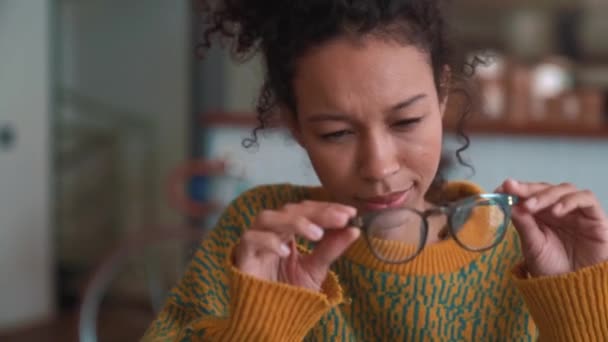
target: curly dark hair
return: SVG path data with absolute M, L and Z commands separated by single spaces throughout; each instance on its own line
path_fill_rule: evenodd
M 466 82 L 474 72 L 475 66 L 479 59 L 468 61 L 455 55 L 448 42 L 443 14 L 444 6 L 441 0 L 219 0 L 198 0 L 205 27 L 200 48 L 207 49 L 216 35 L 224 42 L 228 41 L 234 58 L 243 62 L 260 51 L 265 65 L 265 77 L 256 106 L 259 125 L 252 131 L 252 137 L 242 140 L 245 148 L 256 145 L 259 131 L 275 125 L 278 117 L 278 104 L 284 105 L 296 116 L 297 112 L 293 83 L 297 59 L 311 49 L 341 35 L 371 35 L 405 44 L 411 44 L 429 54 L 435 82 L 440 99 L 455 93 L 465 96 L 464 106 L 459 110 L 457 132 L 463 144 L 455 153 L 459 163 L 473 169 L 462 158 L 462 152 L 470 146 L 470 140 L 464 132 L 464 124 L 470 112 L 473 101 L 467 90 Z M 452 160 L 444 154 L 437 179 L 441 183 L 445 172 Z M 446 65 L 450 71 L 449 82 L 443 79 Z

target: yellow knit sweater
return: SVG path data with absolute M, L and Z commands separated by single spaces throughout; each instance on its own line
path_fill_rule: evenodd
M 319 293 L 285 284 L 263 281 L 239 272 L 230 262 L 230 255 L 241 234 L 260 210 L 278 208 L 289 202 L 327 199 L 321 188 L 273 185 L 255 188 L 240 196 L 226 211 L 215 228 L 200 246 L 182 280 L 171 292 L 163 310 L 145 334 L 143 341 L 478 341 L 530 341 L 539 338 L 544 341 L 608 341 L 608 262 L 562 276 L 527 279 L 520 269 L 521 253 L 516 232 L 512 228 L 503 242 L 493 249 L 480 254 L 464 251 L 452 239 L 428 246 L 411 262 L 400 265 L 385 264 L 375 259 L 363 241 L 359 240 L 335 263 Z M 447 198 L 454 199 L 481 192 L 479 188 L 469 183 L 450 183 L 446 188 Z M 300 240 L 301 248 L 309 248 L 306 242 Z

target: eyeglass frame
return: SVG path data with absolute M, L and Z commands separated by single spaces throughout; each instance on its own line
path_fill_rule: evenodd
M 519 202 L 518 196 L 500 193 L 483 193 L 464 198 L 460 200 L 443 205 L 439 205 L 424 211 L 406 207 L 400 208 L 393 208 L 372 212 L 357 216 L 349 220 L 348 225 L 356 227 L 362 230 L 367 244 L 371 252 L 377 259 L 390 264 L 404 264 L 414 259 L 423 251 L 427 244 L 428 233 L 429 229 L 428 218 L 437 215 L 446 215 L 447 219 L 447 223 L 440 233 L 446 233 L 453 238 L 460 247 L 468 251 L 480 253 L 491 249 L 498 245 L 503 240 L 507 230 L 503 227 L 509 224 L 511 215 L 511 207 Z M 374 221 L 377 217 L 387 212 L 393 212 L 405 209 L 414 212 L 420 216 L 422 233 L 416 252 L 404 260 L 396 261 L 389 260 L 379 255 L 372 245 L 369 234 L 370 223 Z M 491 200 L 500 206 L 505 216 L 504 220 L 501 226 L 501 235 L 494 243 L 487 247 L 477 249 L 471 248 L 460 241 L 457 235 L 457 231 L 452 224 L 452 218 L 458 209 L 475 203 L 478 199 Z

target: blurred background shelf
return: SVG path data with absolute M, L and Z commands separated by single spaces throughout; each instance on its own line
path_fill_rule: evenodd
M 495 123 L 473 123 L 466 126 L 464 131 L 468 134 L 477 135 L 487 135 L 494 136 L 499 135 L 508 136 L 531 137 L 558 138 L 573 138 L 596 139 L 604 139 L 608 140 L 608 126 L 603 127 L 599 126 L 597 128 L 587 127 L 581 127 L 562 125 L 530 124 L 520 126 L 497 122 Z M 455 125 L 447 125 L 446 130 L 452 132 L 456 131 Z

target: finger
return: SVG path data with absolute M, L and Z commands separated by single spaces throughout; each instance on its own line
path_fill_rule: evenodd
M 586 216 L 591 219 L 600 220 L 606 220 L 606 214 L 601 207 L 595 195 L 590 191 L 584 190 L 568 194 L 561 197 L 556 205 L 552 209 L 553 214 L 559 217 L 562 217 L 578 209 Z
M 270 231 L 277 233 L 285 240 L 289 238 L 294 234 L 301 236 L 312 241 L 318 241 L 324 236 L 324 231 L 321 227 L 307 219 L 306 217 L 293 213 L 289 213 L 282 211 L 267 210 L 262 212 L 258 215 L 254 224 L 251 229 L 255 230 Z
M 355 208 L 335 203 L 308 201 L 297 204 L 292 204 L 285 206 L 283 210 L 289 214 L 302 216 L 321 227 L 328 229 L 345 228 L 350 218 L 354 217 L 358 211 Z
M 293 270 L 298 269 L 298 262 L 300 262 L 299 254 L 297 251 L 297 244 L 296 242 L 293 238 L 288 244 L 289 247 L 291 252 L 289 256 L 283 261 L 287 263 L 289 269 Z
M 514 226 L 518 232 L 522 246 L 522 250 L 524 251 L 526 257 L 531 257 L 533 258 L 539 255 L 542 249 L 543 242 L 545 238 L 544 234 L 536 222 L 532 214 L 518 207 L 514 207 L 512 211 L 512 221 Z
M 304 262 L 313 269 L 323 272 L 327 270 L 333 262 L 343 254 L 351 244 L 359 238 L 361 231 L 357 228 L 350 227 L 344 230 L 329 232 L 317 245 L 310 255 L 305 256 Z
M 525 182 L 517 181 L 512 179 L 508 179 L 503 183 L 502 190 L 506 193 L 518 196 L 524 198 L 529 197 L 551 186 L 551 184 L 543 182 Z
M 508 182 L 513 181 L 513 180 L 509 178 L 505 180 L 492 192 L 497 193 L 503 193 L 505 192 L 504 187 L 505 189 L 505 184 Z
M 577 189 L 570 184 L 564 183 L 563 184 L 548 187 L 536 193 L 530 197 L 524 202 L 522 204 L 526 209 L 532 213 L 536 213 L 547 208 L 552 206 L 558 202 L 565 195 L 577 192 Z
M 356 215 L 357 209 L 351 206 L 333 202 L 311 201 L 307 200 L 299 203 L 285 206 L 285 208 L 292 208 L 304 210 L 304 212 L 313 213 L 322 211 L 327 210 L 333 211 L 334 210 L 342 212 L 352 216 Z
M 242 236 L 238 246 L 236 247 L 235 260 L 236 264 L 239 265 L 244 261 L 265 252 L 273 253 L 281 257 L 286 257 L 291 254 L 291 250 L 287 243 L 286 243 L 277 235 L 271 232 L 251 230 L 247 230 Z

